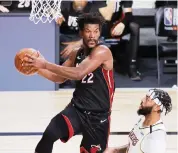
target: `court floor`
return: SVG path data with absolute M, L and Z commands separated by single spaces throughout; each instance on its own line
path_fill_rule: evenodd
M 0 147 L 0 153 L 34 153 L 34 149 L 37 143 L 40 139 L 42 133 L 48 124 L 51 118 L 65 107 L 69 103 L 72 96 L 73 90 L 63 90 L 52 92 L 0 92 Z M 112 110 L 111 123 L 111 134 L 109 140 L 109 146 L 118 146 L 123 145 L 127 143 L 127 134 L 132 128 L 134 124 L 138 121 L 139 117 L 136 112 L 141 101 L 141 99 L 146 93 L 147 89 L 116 89 Z M 173 108 L 171 113 L 166 116 L 163 116 L 163 120 L 169 134 L 167 137 L 168 146 L 167 147 L 167 153 L 176 153 L 177 151 L 177 94 L 175 89 L 165 89 L 170 93 L 172 100 L 173 104 Z M 71 138 L 69 142 L 64 144 L 59 141 L 55 142 L 53 153 L 79 153 L 79 147 L 82 137 L 78 135 L 72 138 Z

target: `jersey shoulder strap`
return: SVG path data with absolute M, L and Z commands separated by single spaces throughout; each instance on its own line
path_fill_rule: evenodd
M 165 128 L 163 122 L 160 122 L 154 125 L 150 125 L 150 133 L 155 132 L 153 131 L 161 130 L 165 131 Z

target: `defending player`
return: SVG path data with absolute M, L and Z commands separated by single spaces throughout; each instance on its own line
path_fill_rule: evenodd
M 107 148 L 104 153 L 165 153 L 166 151 L 166 134 L 165 127 L 162 120 L 161 119 L 161 113 L 165 111 L 165 115 L 170 112 L 172 108 L 171 99 L 167 92 L 164 91 L 159 89 L 150 89 L 148 93 L 142 100 L 141 104 L 137 113 L 144 116 L 145 117 L 141 118 L 131 131 L 129 135 L 129 140 L 128 145 L 116 148 Z

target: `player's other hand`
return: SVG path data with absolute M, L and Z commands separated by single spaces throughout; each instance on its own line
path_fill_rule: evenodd
M 0 12 L 7 13 L 10 11 L 5 7 L 1 5 L 0 6 Z
M 111 35 L 114 36 L 119 36 L 123 33 L 125 26 L 121 21 L 120 23 L 116 25 L 114 29 L 112 30 Z
M 39 57 L 36 57 L 26 54 L 23 60 L 23 66 L 33 66 L 38 69 L 45 69 L 46 68 L 46 64 L 47 62 L 44 57 L 40 54 L 39 53 Z
M 71 42 L 67 42 L 65 43 L 61 43 L 64 45 L 68 45 L 63 49 L 65 50 L 62 50 L 60 54 L 62 58 L 66 59 L 66 58 L 70 56 L 70 55 L 73 51 L 77 51 L 80 47 L 77 45 L 76 44 L 76 43 Z
M 118 153 L 118 152 L 116 148 L 108 148 L 103 152 L 106 153 Z
M 65 20 L 66 19 L 62 16 L 63 17 L 60 17 L 56 19 L 56 22 L 60 27 L 62 24 Z

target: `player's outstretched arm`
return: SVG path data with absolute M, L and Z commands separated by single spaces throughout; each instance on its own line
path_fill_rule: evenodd
M 38 72 L 39 75 L 51 81 L 58 83 L 63 83 L 68 79 L 61 76 L 46 69 L 39 69 Z M 73 53 L 73 55 L 72 53 L 68 60 L 66 60 L 63 64 L 63 66 L 70 67 L 74 65 L 74 61 L 76 54 L 77 53 Z
M 112 55 L 110 50 L 105 46 L 99 46 L 95 48 L 94 48 L 91 54 L 84 60 L 77 66 L 79 67 L 71 67 L 61 66 L 48 62 L 46 62 L 45 67 L 48 70 L 59 75 L 72 80 L 80 80 L 86 75 L 92 72 L 100 66 L 103 66 L 104 68 L 109 70 L 112 69 L 112 64 L 110 64 L 110 67 L 104 67 L 107 62 L 113 63 Z
M 97 68 L 100 66 L 104 66 L 102 67 L 110 71 L 113 67 L 113 60 L 111 52 L 106 46 L 98 46 L 92 50 L 92 53 L 84 60 L 80 63 L 78 67 L 74 67 L 62 66 L 54 64 L 49 62 L 43 58 L 39 58 L 28 55 L 25 56 L 29 58 L 24 58 L 25 64 L 24 62 L 24 66 L 33 66 L 39 69 L 45 69 L 50 71 L 64 78 L 74 80 L 80 80 L 86 75 L 92 72 Z M 76 54 L 76 52 L 73 52 L 73 54 Z M 75 61 L 73 60 L 72 60 L 73 62 Z M 109 64 L 106 64 L 107 63 Z

